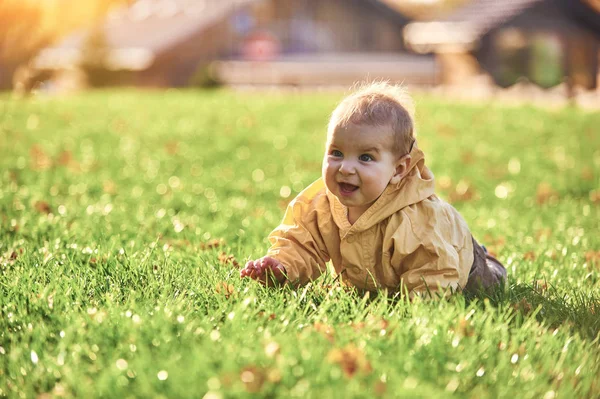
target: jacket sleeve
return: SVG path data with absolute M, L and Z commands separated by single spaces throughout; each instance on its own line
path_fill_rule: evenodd
M 267 255 L 280 261 L 285 269 L 288 282 L 292 284 L 304 284 L 319 277 L 326 270 L 326 264 L 330 259 L 321 230 L 319 213 L 320 209 L 313 199 L 306 199 L 302 194 L 289 204 L 281 224 L 270 233 L 269 238 L 271 245 Z
M 405 220 L 394 233 L 392 237 L 393 246 L 392 250 L 391 263 L 399 275 L 401 282 L 401 290 L 406 290 L 411 298 L 415 296 L 429 297 L 429 295 L 440 291 L 446 294 L 460 289 L 466 285 L 469 266 L 472 262 L 472 245 L 470 236 L 464 239 L 462 234 L 455 235 L 456 231 L 450 227 L 435 225 L 428 230 L 426 234 L 415 233 L 409 220 Z

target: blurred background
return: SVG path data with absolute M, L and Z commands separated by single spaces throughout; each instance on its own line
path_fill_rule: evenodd
M 600 44 L 600 0 L 85 0 L 1 0 L 0 5 L 0 89 L 25 94 L 32 92 L 67 92 L 95 87 L 126 86 L 162 88 L 173 87 L 213 87 L 221 85 L 241 87 L 315 87 L 348 86 L 359 79 L 385 79 L 424 89 L 453 91 L 465 95 L 480 96 L 510 93 L 520 96 L 598 99 Z

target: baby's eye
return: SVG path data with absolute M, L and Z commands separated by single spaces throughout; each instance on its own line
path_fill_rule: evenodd
M 332 156 L 337 157 L 341 157 L 344 155 L 340 152 L 342 151 L 336 150 L 332 150 L 331 153 Z
M 360 161 L 367 162 L 374 160 L 374 159 L 371 155 L 367 154 L 363 154 L 359 156 Z

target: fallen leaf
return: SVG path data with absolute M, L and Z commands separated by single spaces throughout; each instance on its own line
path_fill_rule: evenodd
M 387 384 L 384 382 L 380 380 L 376 381 L 373 388 L 376 395 L 379 396 L 384 396 L 387 390 Z
M 219 294 L 224 295 L 228 300 L 231 296 L 235 296 L 236 291 L 234 286 L 225 282 L 221 282 L 219 283 L 218 283 L 216 288 L 215 290 L 217 294 Z
M 455 187 L 452 192 L 449 193 L 448 200 L 451 202 L 457 202 L 459 201 L 464 202 L 473 200 L 478 198 L 479 196 L 475 189 L 470 182 L 464 180 L 460 180 Z
M 352 378 L 356 373 L 360 372 L 368 375 L 372 370 L 371 365 L 363 351 L 352 344 L 350 344 L 343 348 L 337 348 L 330 350 L 327 356 L 327 360 L 331 363 L 338 364 L 347 378 Z
M 452 179 L 448 176 L 442 176 L 438 179 L 436 179 L 436 182 L 440 189 L 443 190 L 447 190 L 451 188 L 452 186 Z
M 466 319 L 467 318 L 461 318 L 458 323 L 455 330 L 459 336 L 464 337 L 470 337 L 474 335 L 475 333 L 475 329 L 471 321 Z
M 43 213 L 48 214 L 52 212 L 50 205 L 47 202 L 43 201 L 36 201 L 34 205 L 35 210 L 41 213 Z
M 217 248 L 225 244 L 224 240 L 222 239 L 214 239 L 207 242 L 201 243 L 200 242 L 199 248 L 202 250 Z
M 536 193 L 536 202 L 540 205 L 544 204 L 551 200 L 558 199 L 558 193 L 554 190 L 550 184 L 546 182 L 543 182 L 538 185 Z
M 221 252 L 218 256 L 218 259 L 221 264 L 225 265 L 229 264 L 236 268 L 239 268 L 239 264 L 233 255 L 229 255 L 225 252 Z
M 548 285 L 546 281 L 547 280 L 539 279 L 534 284 L 534 289 L 539 292 L 542 293 L 548 290 Z
M 108 194 L 112 195 L 116 194 L 117 190 L 116 185 L 113 180 L 105 180 L 103 183 L 103 191 Z
M 497 166 L 493 167 L 490 167 L 486 169 L 486 173 L 488 177 L 489 177 L 496 180 L 504 178 L 507 174 L 507 172 L 506 167 L 502 166 Z
M 513 304 L 512 306 L 515 311 L 519 311 L 523 313 L 524 315 L 528 315 L 532 310 L 532 305 L 528 302 L 526 298 L 522 298 L 520 302 Z
M 42 170 L 46 170 L 52 167 L 52 160 L 39 145 L 34 145 L 30 150 L 30 164 L 32 169 L 40 171 Z
M 441 124 L 437 126 L 436 130 L 438 134 L 442 137 L 448 138 L 452 138 L 456 136 L 456 128 L 449 124 Z
M 483 240 L 480 244 L 485 246 L 490 256 L 498 257 L 498 255 L 503 249 L 505 245 L 506 241 L 505 237 L 501 236 L 497 237 L 494 237 L 489 234 L 486 234 L 483 239 Z
M 600 265 L 600 250 L 598 251 L 590 250 L 585 253 L 585 258 L 588 263 L 596 265 Z
M 240 374 L 240 378 L 246 390 L 251 393 L 256 393 L 260 391 L 266 379 L 266 374 L 264 370 L 256 366 L 247 366 L 242 369 Z
M 283 210 L 287 209 L 287 208 L 289 204 L 292 200 L 294 198 L 290 198 L 286 199 L 282 199 L 278 201 L 278 207 Z
M 523 256 L 524 259 L 530 261 L 535 261 L 536 257 L 534 251 L 527 251 Z
M 58 156 L 57 164 L 64 166 L 68 166 L 71 163 L 73 159 L 72 155 L 70 151 L 64 150 Z
M 313 325 L 314 330 L 318 332 L 322 335 L 328 340 L 333 343 L 335 339 L 334 334 L 335 336 L 335 331 L 333 327 L 329 325 L 323 323 L 317 322 L 316 321 Z
M 542 228 L 535 233 L 535 236 L 538 242 L 542 241 L 546 241 L 552 234 L 552 229 L 548 228 Z
M 182 248 L 191 246 L 191 242 L 189 240 L 185 239 L 168 239 L 166 240 L 165 241 L 167 246 L 169 247 Z
M 270 321 L 275 319 L 276 317 L 277 316 L 273 313 L 272 313 L 268 315 L 268 320 Z M 258 316 L 263 317 L 265 317 L 266 313 L 264 311 L 260 311 L 258 314 Z
M 13 170 L 10 170 L 9 173 L 9 180 L 14 183 L 17 183 L 19 179 L 19 175 L 17 171 Z
M 267 379 L 272 383 L 277 383 L 281 381 L 282 379 L 281 371 L 275 368 L 273 368 L 269 370 L 267 374 Z
M 463 151 L 461 154 L 461 159 L 462 163 L 467 164 L 471 164 L 474 162 L 475 158 L 474 153 L 471 151 L 470 151 L 466 150 L 468 151 Z
M 589 166 L 585 166 L 582 168 L 581 175 L 582 179 L 586 181 L 592 181 L 594 178 L 594 174 L 593 169 Z
M 170 155 L 176 155 L 179 151 L 179 142 L 175 141 L 170 141 L 165 144 L 165 148 L 166 152 Z

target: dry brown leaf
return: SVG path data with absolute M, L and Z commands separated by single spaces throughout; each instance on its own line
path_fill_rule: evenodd
M 278 201 L 278 207 L 283 210 L 287 209 L 287 208 L 289 204 L 292 200 L 294 198 L 290 198 L 286 199 L 282 199 Z
M 267 375 L 267 379 L 272 383 L 278 383 L 282 380 L 282 376 L 281 371 L 275 368 L 271 368 L 273 369 L 268 370 Z
M 387 388 L 387 384 L 384 382 L 380 380 L 379 380 L 377 381 L 376 381 L 373 388 L 376 395 L 379 396 L 383 396 L 386 394 Z
M 225 265 L 229 264 L 233 266 L 235 268 L 239 268 L 240 266 L 238 262 L 233 255 L 229 255 L 225 252 L 221 252 L 218 256 L 218 259 L 221 264 Z
M 465 202 L 477 199 L 479 196 L 475 189 L 470 182 L 464 180 L 460 180 L 457 184 L 451 193 L 449 193 L 448 200 L 451 202 L 459 202 L 457 201 Z
M 327 356 L 327 360 L 331 363 L 338 364 L 347 378 L 352 378 L 356 373 L 360 372 L 368 375 L 372 370 L 371 365 L 363 351 L 352 344 L 350 344 L 345 347 L 332 349 Z
M 112 195 L 116 194 L 117 190 L 116 184 L 111 180 L 110 179 L 108 180 L 103 181 L 103 191 L 108 194 Z
M 381 334 L 383 330 L 387 335 L 392 331 L 389 326 L 389 322 L 385 319 L 373 316 L 369 316 L 366 321 L 354 322 L 350 322 L 349 325 L 354 331 L 360 332 L 365 331 L 369 333 Z
M 240 374 L 240 378 L 245 387 L 246 391 L 253 393 L 259 393 L 266 379 L 266 375 L 265 370 L 254 365 L 250 365 L 243 368 Z
M 40 213 L 48 214 L 52 212 L 50 205 L 45 201 L 36 201 L 34 205 L 35 210 L 39 212 Z
M 536 240 L 539 242 L 542 241 L 546 241 L 552 234 L 552 229 L 548 228 L 543 228 L 539 230 L 535 233 Z
M 539 279 L 534 283 L 534 289 L 539 292 L 542 293 L 548 290 L 548 285 L 546 281 L 547 280 Z
M 58 156 L 57 164 L 64 166 L 68 166 L 73 160 L 72 153 L 67 150 L 63 150 Z
M 528 302 L 526 298 L 523 298 L 520 302 L 516 303 L 512 306 L 514 310 L 522 312 L 524 315 L 528 315 L 532 310 L 532 305 Z
M 34 145 L 30 150 L 30 164 L 32 169 L 40 171 L 42 170 L 46 170 L 52 167 L 52 161 L 50 157 L 46 153 L 39 145 Z
M 461 159 L 462 163 L 467 164 L 471 164 L 474 162 L 475 158 L 474 152 L 466 150 L 468 151 L 463 151 L 461 154 Z
M 452 179 L 448 176 L 441 176 L 440 178 L 435 180 L 437 182 L 436 183 L 441 190 L 447 190 L 451 188 L 453 183 L 452 184 Z
M 506 238 L 502 236 L 496 237 L 486 234 L 484 237 L 484 241 L 480 243 L 484 245 L 491 256 L 497 257 L 499 252 L 504 248 L 506 242 Z
M 200 249 L 203 250 L 211 249 L 220 247 L 224 245 L 225 241 L 222 239 L 214 239 L 207 242 L 200 243 L 199 246 Z
M 585 253 L 585 258 L 588 263 L 596 265 L 596 264 L 600 265 L 600 250 L 598 251 L 590 250 Z
M 314 330 L 318 332 L 322 335 L 328 340 L 333 343 L 335 339 L 335 331 L 333 327 L 329 325 L 322 323 L 318 322 L 315 322 L 313 326 Z
M 441 124 L 437 126 L 436 130 L 441 137 L 452 138 L 456 136 L 456 130 L 452 125 L 448 124 Z
M 583 180 L 588 181 L 592 181 L 594 178 L 594 173 L 592 168 L 588 166 L 584 166 L 581 171 L 581 176 Z
M 475 329 L 471 321 L 466 319 L 467 318 L 461 318 L 458 323 L 455 330 L 461 337 L 470 337 L 474 335 L 475 333 Z
M 538 185 L 536 193 L 536 202 L 541 205 L 546 203 L 551 200 L 558 199 L 558 194 L 549 183 L 543 182 Z
M 164 241 L 169 247 L 182 248 L 191 246 L 191 242 L 189 240 L 185 239 L 168 239 Z
M 223 281 L 223 282 L 218 283 L 215 289 L 216 293 L 219 294 L 223 295 L 228 299 L 236 294 L 235 288 L 234 286 Z
M 589 196 L 590 201 L 595 204 L 600 204 L 600 189 L 596 190 L 594 190 L 590 191 Z
M 19 249 L 18 251 L 12 251 L 10 255 L 10 260 L 15 260 L 17 259 L 19 255 L 23 253 L 23 249 Z
M 175 141 L 171 141 L 165 144 L 165 149 L 169 155 L 176 155 L 179 151 L 179 142 Z
M 268 315 L 268 320 L 270 321 L 275 319 L 276 317 L 277 316 L 273 313 L 272 313 Z M 264 311 L 260 311 L 257 316 L 264 317 L 266 316 L 266 313 Z

